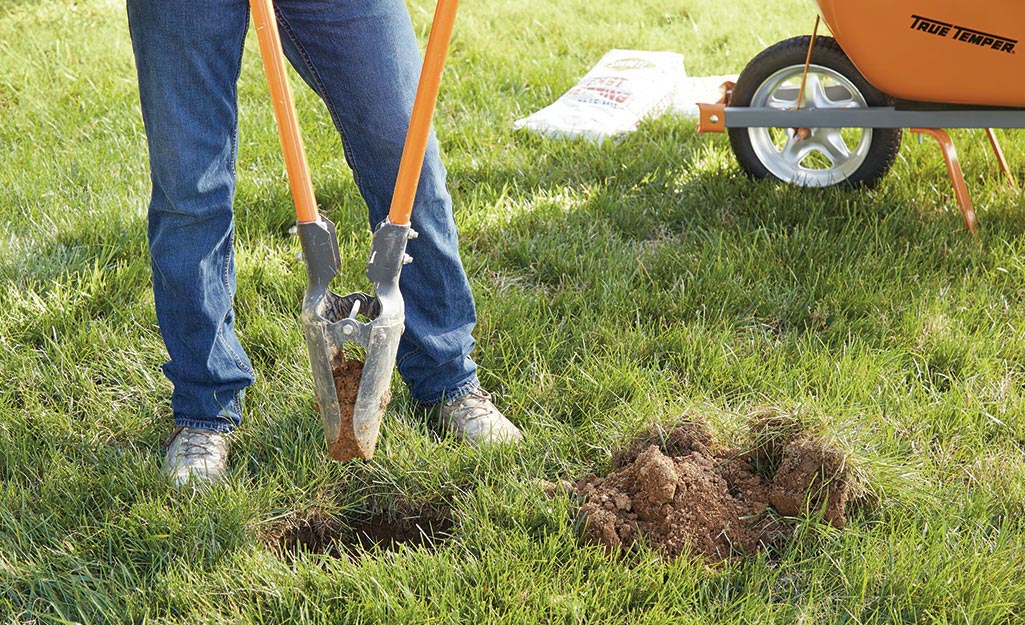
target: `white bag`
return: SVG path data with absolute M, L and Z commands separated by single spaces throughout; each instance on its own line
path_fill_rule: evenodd
M 697 103 L 715 103 L 722 97 L 721 86 L 728 81 L 736 82 L 738 74 L 701 77 L 694 77 L 684 78 L 680 83 L 674 97 L 670 112 L 686 117 L 699 118 Z
M 686 76 L 682 55 L 678 53 L 628 50 L 611 50 L 578 83 L 549 106 L 525 118 L 514 122 L 514 129 L 523 128 L 550 137 L 581 137 L 598 140 L 634 131 L 642 119 L 659 115 L 668 109 L 678 86 Z

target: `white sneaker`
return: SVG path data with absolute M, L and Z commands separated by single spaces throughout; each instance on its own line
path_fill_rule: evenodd
M 176 427 L 165 441 L 167 452 L 162 472 L 175 488 L 179 488 L 192 481 L 196 486 L 218 483 L 225 472 L 228 450 L 228 438 L 224 433 L 213 430 L 187 427 Z
M 451 433 L 471 443 L 478 444 L 493 444 L 516 443 L 522 440 L 523 436 L 519 429 L 504 416 L 491 401 L 491 395 L 485 390 L 479 388 L 460 398 L 442 404 L 438 412 L 442 426 Z

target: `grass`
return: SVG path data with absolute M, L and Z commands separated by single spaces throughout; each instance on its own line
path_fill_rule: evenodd
M 1004 188 L 980 134 L 955 133 L 979 215 L 981 238 L 965 235 L 936 148 L 907 141 L 891 174 L 872 192 L 813 191 L 750 181 L 740 174 L 724 136 L 697 137 L 691 120 L 663 117 L 616 143 L 555 142 L 511 131 L 512 121 L 553 101 L 611 47 L 684 51 L 691 75 L 734 73 L 763 47 L 811 27 L 806 3 L 736 0 L 725 7 L 700 0 L 463 2 L 436 126 L 446 154 L 466 264 L 480 307 L 477 356 L 484 381 L 529 437 L 522 449 L 474 450 L 439 437 L 397 385 L 376 460 L 346 467 L 326 460 L 297 318 L 305 280 L 270 109 L 252 40 L 240 85 L 241 131 L 238 202 L 239 328 L 260 375 L 233 448 L 231 477 L 223 488 L 193 496 L 174 493 L 159 477 L 160 440 L 170 428 L 169 385 L 158 369 L 166 358 L 153 315 L 145 237 L 146 153 L 123 7 L 111 0 L 19 0 L 0 8 L 0 542 L 0 615 L 7 623 L 456 623 L 1012 623 L 1025 614 L 1025 368 L 1025 229 L 1020 192 Z M 614 559 L 577 541 L 571 502 L 545 499 L 530 482 L 607 470 L 613 450 L 647 425 L 693 410 L 731 437 L 753 406 L 780 405 L 811 417 L 852 456 L 880 501 L 840 531 L 807 521 L 786 551 L 712 570 L 695 561 L 663 563 L 649 550 Z M 357 562 L 309 553 L 281 558 L 263 541 L 269 530 L 316 510 L 351 519 L 382 510 L 447 508 L 457 519 L 453 537 L 430 548 L 367 551 Z M 328 118 L 310 93 L 298 97 L 321 205 L 340 228 L 345 285 L 363 289 L 367 220 Z M 1002 132 L 1011 163 L 1025 163 L 1025 140 Z M 413 20 L 425 35 L 431 4 L 415 0 Z

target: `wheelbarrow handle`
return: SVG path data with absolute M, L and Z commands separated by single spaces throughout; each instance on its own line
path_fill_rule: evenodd
M 288 81 L 281 42 L 274 15 L 272 0 L 250 0 L 253 20 L 271 95 L 290 186 L 298 222 L 303 223 L 317 222 L 318 210 L 299 126 L 292 92 Z
M 392 224 L 405 225 L 410 223 L 410 218 L 428 142 L 442 75 L 453 30 L 459 0 L 439 0 L 436 7 L 409 126 L 405 142 L 388 218 Z

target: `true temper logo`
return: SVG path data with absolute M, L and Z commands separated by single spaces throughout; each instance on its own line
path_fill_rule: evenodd
M 983 47 L 1010 54 L 1014 54 L 1018 40 L 991 34 L 985 32 L 932 19 L 917 15 L 912 15 L 913 21 L 910 29 L 973 45 Z

